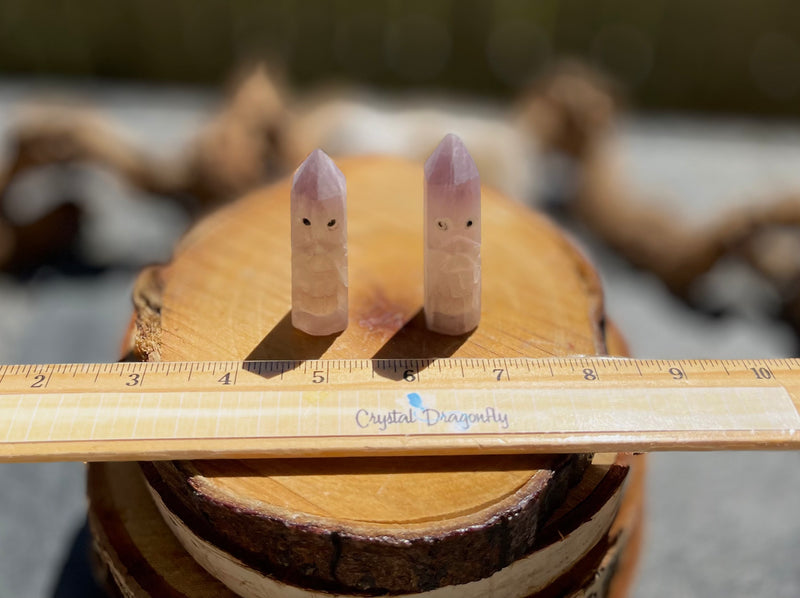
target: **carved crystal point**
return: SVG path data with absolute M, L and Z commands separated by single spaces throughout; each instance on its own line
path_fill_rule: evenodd
M 348 320 L 348 292 L 346 202 L 346 184 L 344 175 L 327 154 L 318 148 L 312 152 L 295 172 L 291 192 L 292 296 L 292 325 L 310 335 L 328 335 L 345 330 Z
M 449 133 L 440 143 L 425 164 L 424 201 L 424 279 L 425 296 L 424 311 L 428 328 L 436 332 L 452 335 L 464 334 L 475 328 L 479 323 L 481 307 L 481 262 L 480 258 L 481 226 L 481 198 L 480 177 L 475 163 L 459 137 Z

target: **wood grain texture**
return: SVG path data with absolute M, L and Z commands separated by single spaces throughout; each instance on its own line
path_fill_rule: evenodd
M 483 308 L 480 325 L 473 333 L 453 338 L 426 331 L 422 311 L 422 168 L 396 159 L 369 157 L 338 162 L 347 179 L 350 270 L 350 325 L 342 334 L 317 338 L 296 331 L 290 324 L 289 229 L 288 180 L 255 193 L 202 221 L 180 244 L 171 263 L 136 288 L 143 297 L 132 343 L 136 357 L 151 360 L 473 357 L 537 357 L 605 352 L 602 295 L 597 276 L 583 257 L 550 222 L 488 188 L 483 190 Z M 318 461 L 186 461 L 143 464 L 142 468 L 159 500 L 194 534 L 263 576 L 299 587 L 343 594 L 417 593 L 484 579 L 528 554 L 536 543 L 538 529 L 587 467 L 587 456 L 515 456 L 421 459 L 350 459 Z

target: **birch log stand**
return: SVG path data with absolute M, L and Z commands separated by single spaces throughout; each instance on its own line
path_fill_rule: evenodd
M 89 472 L 90 518 L 98 571 L 111 593 L 128 597 L 280 597 L 408 595 L 443 597 L 522 598 L 530 596 L 624 596 L 636 560 L 641 516 L 643 463 L 640 458 L 623 455 L 510 456 L 158 462 L 135 464 L 91 464 Z M 130 337 L 131 356 L 143 360 L 304 359 L 323 358 L 538 357 L 606 353 L 602 293 L 594 270 L 552 224 L 490 189 L 483 190 L 483 311 L 479 327 L 470 334 L 452 338 L 427 332 L 422 311 L 422 167 L 402 161 L 373 157 L 338 161 L 347 178 L 350 286 L 349 326 L 341 335 L 313 338 L 293 329 L 290 322 L 289 180 L 252 194 L 201 222 L 181 242 L 170 265 L 142 273 L 134 291 L 136 311 Z M 610 350 L 625 352 L 621 341 L 611 333 Z

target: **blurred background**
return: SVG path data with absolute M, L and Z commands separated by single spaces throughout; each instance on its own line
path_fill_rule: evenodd
M 797 355 L 800 308 L 800 4 L 783 0 L 563 1 L 259 2 L 252 0 L 21 2 L 0 0 L 0 363 L 108 361 L 121 357 L 134 277 L 144 265 L 168 261 L 174 243 L 198 216 L 288 172 L 316 145 L 336 154 L 381 151 L 423 159 L 445 132 L 460 133 L 475 156 L 485 181 L 557 219 L 587 250 L 604 278 L 608 311 L 628 338 L 635 356 L 651 358 L 779 357 Z M 797 453 L 673 454 L 651 457 L 647 537 L 634 597 L 800 597 L 800 480 Z M 97 596 L 87 565 L 83 466 L 79 464 L 0 465 L 0 597 Z
M 284 64 L 293 84 L 307 87 L 334 76 L 402 90 L 421 86 L 508 98 L 561 55 L 575 56 L 601 67 L 622 82 L 640 108 L 784 115 L 795 114 L 800 85 L 795 76 L 800 65 L 800 7 L 790 1 L 708 0 L 699 4 L 690 0 L 612 1 L 546 0 L 540 2 L 453 0 L 311 2 L 238 0 L 123 1 L 111 4 L 97 0 L 75 3 L 32 0 L 24 3 L 7 1 L 0 6 L 0 66 L 7 74 L 131 80 L 204 85 L 222 82 L 242 59 L 273 58 Z

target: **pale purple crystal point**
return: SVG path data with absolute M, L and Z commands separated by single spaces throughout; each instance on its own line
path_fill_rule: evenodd
M 344 175 L 327 154 L 318 149 L 312 152 L 295 172 L 291 193 L 292 295 L 292 325 L 310 335 L 326 335 L 340 332 L 346 328 L 348 320 L 347 232 L 346 219 L 346 184 Z
M 425 175 L 426 183 L 436 185 L 446 185 L 450 186 L 463 184 L 473 180 L 479 182 L 479 173 L 474 161 L 460 138 L 453 134 L 448 134 L 443 139 L 425 163 Z
M 481 198 L 480 177 L 475 163 L 459 137 L 449 133 L 430 156 L 425 165 L 424 206 L 424 274 L 425 298 L 424 311 L 428 328 L 436 332 L 452 335 L 464 334 L 475 328 L 479 323 L 481 307 L 481 261 L 480 257 L 481 227 Z
M 329 156 L 320 149 L 314 149 L 296 170 L 293 179 L 292 196 L 302 195 L 312 200 L 322 201 L 330 199 L 342 198 L 346 197 L 346 181 L 344 175 Z

